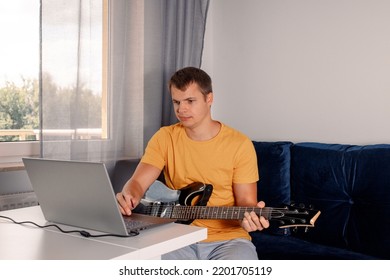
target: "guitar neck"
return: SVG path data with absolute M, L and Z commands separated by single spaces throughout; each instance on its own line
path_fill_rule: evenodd
M 280 223 L 279 227 L 281 228 L 302 226 L 309 227 L 313 227 L 316 220 L 321 212 L 316 210 L 297 208 L 291 206 L 282 208 L 266 207 L 262 208 L 254 207 L 247 207 L 233 206 L 229 207 L 217 206 L 197 206 L 165 205 L 163 208 L 160 204 L 154 205 L 144 206 L 142 213 L 144 214 L 167 218 L 175 219 L 181 221 L 189 221 L 197 219 L 235 220 L 241 220 L 244 216 L 245 212 L 255 212 L 258 216 L 262 216 L 269 220 L 275 220 Z
M 234 220 L 239 220 L 243 218 L 245 212 L 255 212 L 258 216 L 263 216 L 267 219 L 271 219 L 271 212 L 273 212 L 273 208 L 269 207 L 262 208 L 254 207 L 243 207 L 235 206 L 231 207 L 211 206 L 182 206 L 181 205 L 168 207 L 172 209 L 166 209 L 166 213 L 170 218 L 177 219 L 211 219 Z

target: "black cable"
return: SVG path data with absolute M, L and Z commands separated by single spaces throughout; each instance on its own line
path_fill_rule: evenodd
M 88 238 L 91 237 L 95 238 L 104 237 L 110 237 L 108 236 L 115 237 L 131 237 L 139 235 L 139 231 L 133 231 L 128 235 L 108 234 L 100 234 L 96 235 L 92 234 L 87 231 L 83 230 L 63 230 L 62 228 L 55 224 L 51 224 L 45 225 L 44 226 L 36 224 L 35 222 L 29 221 L 18 222 L 13 219 L 9 217 L 0 215 L 0 218 L 6 219 L 11 221 L 16 224 L 20 225 L 27 224 L 31 224 L 39 228 L 44 228 L 53 227 L 57 228 L 60 232 L 68 234 L 71 233 L 78 233 L 84 237 Z

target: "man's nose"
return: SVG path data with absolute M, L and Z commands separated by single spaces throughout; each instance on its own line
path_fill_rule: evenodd
M 180 102 L 178 105 L 177 111 L 180 112 L 185 112 L 187 109 L 187 107 L 184 102 Z

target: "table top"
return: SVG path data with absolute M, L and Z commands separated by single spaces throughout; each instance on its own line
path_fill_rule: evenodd
M 139 235 L 131 237 L 114 237 L 86 238 L 77 233 L 67 234 L 51 227 L 43 229 L 30 225 L 21 225 L 15 224 L 8 220 L 0 218 L 0 259 L 20 259 L 29 260 L 33 259 L 44 260 L 56 259 L 57 260 L 77 260 L 86 259 L 90 260 L 117 259 L 159 259 L 161 255 L 207 238 L 207 229 L 203 228 L 174 223 L 167 224 L 140 231 Z M 31 221 L 41 225 L 49 224 L 45 219 L 39 206 L 23 208 L 4 211 L 0 211 L 0 215 L 10 217 L 18 222 L 25 221 Z M 69 226 L 59 225 L 65 230 L 76 229 Z M 99 232 L 88 230 L 91 234 L 98 234 Z

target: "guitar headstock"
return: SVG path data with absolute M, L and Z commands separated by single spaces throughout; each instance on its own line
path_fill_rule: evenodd
M 297 205 L 291 204 L 293 205 L 286 205 L 281 208 L 273 208 L 272 210 L 271 217 L 273 220 L 277 220 L 279 224 L 279 228 L 287 228 L 294 227 L 292 228 L 302 227 L 306 227 L 307 230 L 310 227 L 314 227 L 315 222 L 319 216 L 321 212 L 317 210 L 311 208 L 307 208 L 302 204 Z

